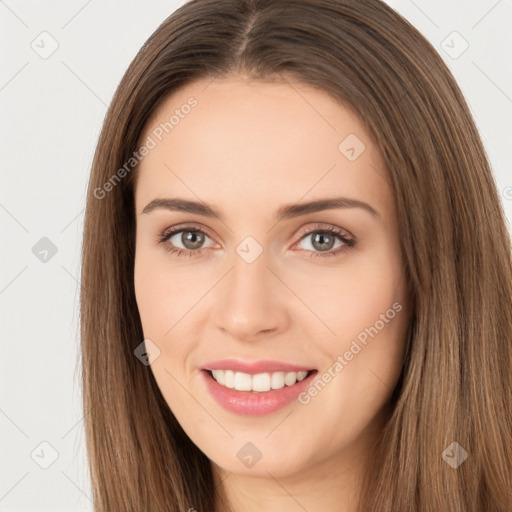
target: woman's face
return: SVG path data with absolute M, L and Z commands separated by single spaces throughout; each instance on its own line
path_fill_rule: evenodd
M 135 291 L 153 374 L 166 402 L 191 440 L 222 470 L 248 475 L 282 477 L 314 470 L 322 464 L 339 464 L 343 460 L 356 467 L 382 418 L 385 405 L 397 381 L 402 362 L 409 318 L 405 280 L 393 194 L 381 156 L 359 118 L 321 91 L 295 83 L 250 82 L 240 75 L 190 84 L 165 100 L 147 124 L 135 195 L 136 223 Z

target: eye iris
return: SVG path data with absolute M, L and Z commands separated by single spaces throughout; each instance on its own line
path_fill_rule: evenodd
M 313 235 L 313 239 L 312 244 L 317 250 L 322 251 L 326 251 L 330 250 L 333 246 L 334 242 L 334 237 L 328 234 L 322 233 L 317 233 Z M 326 243 L 328 247 L 324 247 Z
M 184 231 L 182 234 L 181 240 L 183 244 L 186 248 L 191 250 L 196 249 L 200 247 L 204 241 L 204 238 L 201 233 L 194 231 Z

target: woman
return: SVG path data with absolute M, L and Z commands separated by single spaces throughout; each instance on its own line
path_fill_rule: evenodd
M 440 56 L 412 26 L 382 2 L 342 0 L 253 0 L 227 1 L 193 0 L 176 10 L 147 41 L 123 77 L 103 125 L 90 177 L 83 246 L 81 329 L 87 443 L 96 510 L 250 511 L 254 510 L 421 511 L 512 511 L 512 413 L 511 390 L 512 274 L 510 238 L 485 152 L 464 98 Z

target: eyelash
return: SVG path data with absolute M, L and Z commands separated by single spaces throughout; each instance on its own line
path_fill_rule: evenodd
M 320 257 L 339 256 L 356 245 L 355 239 L 345 236 L 341 230 L 333 226 L 327 227 L 316 227 L 301 234 L 299 241 L 311 234 L 315 233 L 328 234 L 335 234 L 344 245 L 335 250 L 323 251 L 311 251 L 311 257 Z M 185 255 L 192 256 L 197 256 L 201 254 L 204 249 L 192 250 L 177 248 L 166 242 L 176 234 L 186 231 L 203 234 L 210 238 L 206 232 L 193 226 L 178 226 L 178 227 L 167 229 L 158 236 L 157 242 L 164 246 L 165 250 L 177 256 L 181 256 Z

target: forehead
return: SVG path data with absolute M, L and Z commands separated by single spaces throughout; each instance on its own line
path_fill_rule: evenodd
M 304 84 L 290 81 L 264 81 L 251 79 L 243 75 L 229 75 L 225 77 L 205 79 L 191 83 L 168 96 L 155 111 L 146 125 L 144 133 L 149 134 L 155 128 L 170 121 L 172 127 L 168 126 L 164 134 L 176 139 L 188 132 L 187 127 L 191 125 L 196 129 L 198 124 L 202 124 L 202 130 L 196 132 L 197 142 L 206 143 L 211 140 L 218 142 L 222 135 L 228 135 L 231 140 L 246 140 L 250 137 L 258 136 L 258 141 L 267 142 L 269 146 L 285 146 L 288 142 L 293 144 L 299 139 L 304 141 L 322 138 L 326 144 L 333 142 L 336 150 L 339 137 L 350 130 L 362 139 L 368 139 L 369 135 L 355 113 L 323 91 Z M 245 147 L 245 151 L 260 149 L 254 144 Z M 275 136 L 280 134 L 281 138 L 276 140 Z M 219 149 L 226 150 L 226 145 Z
M 167 97 L 153 114 L 146 125 L 141 142 L 151 139 L 153 147 L 140 163 L 135 202 L 153 199 L 155 195 L 166 195 L 207 196 L 209 202 L 221 204 L 228 199 L 241 205 L 264 199 L 281 202 L 324 197 L 334 192 L 368 197 L 386 186 L 383 162 L 371 137 L 356 114 L 323 91 L 292 81 L 269 82 L 255 81 L 239 75 L 198 81 L 186 86 Z

